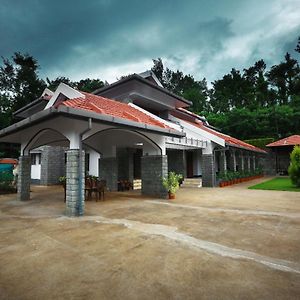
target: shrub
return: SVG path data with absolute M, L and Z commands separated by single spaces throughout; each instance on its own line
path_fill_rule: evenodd
M 173 194 L 175 194 L 179 187 L 179 181 L 183 179 L 182 175 L 178 174 L 177 174 L 174 172 L 169 172 L 168 176 L 163 178 L 162 181 L 163 186 L 165 187 L 167 191 Z
M 296 187 L 300 187 L 300 146 L 295 146 L 291 154 L 290 153 L 290 158 L 291 160 L 290 165 L 288 169 L 288 172 L 292 182 Z

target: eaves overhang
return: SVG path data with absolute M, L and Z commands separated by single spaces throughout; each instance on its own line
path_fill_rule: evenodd
M 101 123 L 106 124 L 117 126 L 124 128 L 129 128 L 142 131 L 154 133 L 167 136 L 178 137 L 184 137 L 186 133 L 169 128 L 161 128 L 157 126 L 150 125 L 143 123 L 139 123 L 121 118 L 96 113 L 80 109 L 77 109 L 63 106 L 59 106 L 58 108 L 51 107 L 45 110 L 39 112 L 21 121 L 10 126 L 0 130 L 0 138 L 11 134 L 32 126 L 33 125 L 43 122 L 45 120 L 53 118 L 60 116 L 64 116 L 68 118 L 78 119 L 83 120 L 87 120 L 91 118 L 93 122 Z
M 235 148 L 236 148 L 249 151 L 263 154 L 267 154 L 267 152 L 261 149 L 252 149 L 239 145 L 234 144 L 229 142 L 225 142 L 225 145 L 228 146 Z
M 165 88 L 159 86 L 142 77 L 137 74 L 132 74 L 118 81 L 111 84 L 98 89 L 92 92 L 97 95 L 100 94 L 101 96 L 101 93 L 108 90 L 125 83 L 132 80 L 136 80 L 148 85 L 155 89 L 156 89 L 180 101 L 184 103 L 189 106 L 191 106 L 192 102 L 182 97 L 177 95 L 170 91 Z

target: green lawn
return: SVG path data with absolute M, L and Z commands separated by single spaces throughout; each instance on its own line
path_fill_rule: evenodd
M 259 184 L 252 186 L 249 187 L 249 189 L 271 190 L 285 191 L 289 191 L 300 192 L 300 188 L 298 188 L 292 185 L 290 178 L 286 178 L 288 177 L 284 178 L 275 178 Z

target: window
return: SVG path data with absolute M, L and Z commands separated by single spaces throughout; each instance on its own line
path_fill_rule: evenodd
M 35 153 L 31 154 L 31 165 L 40 165 L 41 163 L 41 153 Z

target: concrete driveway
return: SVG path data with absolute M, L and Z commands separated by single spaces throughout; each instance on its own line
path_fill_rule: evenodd
M 143 198 L 134 193 L 112 193 L 107 195 L 105 202 L 90 201 L 86 203 L 86 217 L 69 219 L 64 216 L 63 191 L 61 187 L 32 187 L 32 200 L 27 202 L 17 202 L 15 195 L 0 196 L 0 299 L 268 299 L 300 299 L 300 193 L 269 191 L 247 190 L 245 184 L 222 188 L 182 189 L 178 192 L 176 200 L 171 201 Z M 262 180 L 256 180 L 249 184 L 257 183 Z

